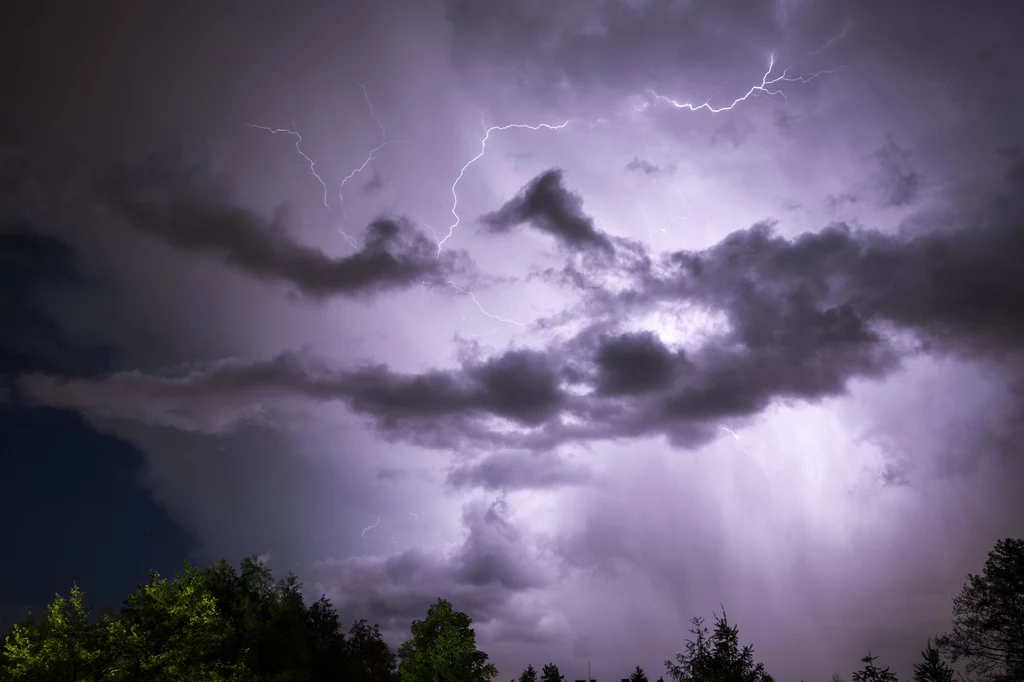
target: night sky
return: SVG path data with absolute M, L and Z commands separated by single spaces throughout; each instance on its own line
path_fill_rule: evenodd
M 276 574 L 296 571 L 312 599 L 326 593 L 347 621 L 367 617 L 396 645 L 439 596 L 473 617 L 479 643 L 506 677 L 554 660 L 569 678 L 621 679 L 638 663 L 655 679 L 684 644 L 689 618 L 724 608 L 776 678 L 818 680 L 851 672 L 868 649 L 904 677 L 928 638 L 949 628 L 953 596 L 999 537 L 1024 537 L 1024 148 L 1024 3 L 1011 1 L 687 0 L 68 3 L 10 3 L 0 30 L 0 461 L 0 626 L 6 627 L 78 581 L 94 606 L 116 605 L 150 570 L 262 554 Z

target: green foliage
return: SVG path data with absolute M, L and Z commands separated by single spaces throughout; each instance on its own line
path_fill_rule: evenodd
M 729 626 L 724 610 L 721 619 L 716 614 L 714 632 L 709 637 L 707 628 L 703 626 L 704 619 L 699 617 L 692 618 L 693 627 L 690 631 L 696 638 L 687 640 L 684 653 L 676 654 L 676 663 L 666 661 L 667 674 L 676 682 L 772 682 L 772 677 L 765 672 L 763 664 L 754 662 L 752 646 L 739 647 L 738 626 Z
M 882 669 L 875 666 L 874 662 L 878 658 L 875 656 L 871 656 L 870 651 L 861 661 L 866 666 L 859 671 L 853 673 L 852 678 L 853 682 L 897 682 L 898 679 L 896 675 L 890 671 L 888 667 Z
M 412 622 L 411 629 L 411 639 L 402 644 L 398 651 L 400 678 L 402 682 L 484 682 L 497 676 L 497 669 L 487 662 L 487 654 L 476 649 L 475 631 L 469 627 L 472 621 L 465 613 L 454 611 L 450 602 L 440 599 L 428 609 L 426 620 Z
M 981 575 L 969 575 L 959 595 L 954 598 L 953 631 L 936 639 L 937 648 L 954 663 L 963 660 L 968 674 L 982 680 L 994 682 L 1009 682 L 1024 679 L 1024 539 L 1004 539 L 998 541 L 989 554 Z
M 648 682 L 648 678 L 639 664 L 631 674 L 629 678 L 630 682 Z
M 102 656 L 100 644 L 101 634 L 100 629 L 89 622 L 89 613 L 84 604 L 84 593 L 75 584 L 67 598 L 57 594 L 54 601 L 46 610 L 45 616 L 40 623 L 34 620 L 15 626 L 5 641 L 4 654 L 4 666 L 7 679 L 31 681 L 40 680 L 73 681 L 86 678 L 98 664 Z
M 557 666 L 553 663 L 544 664 L 541 674 L 541 682 L 564 682 L 565 678 L 560 672 Z
M 14 628 L 5 638 L 0 666 L 0 680 L 22 682 L 103 680 L 112 682 L 177 681 L 214 682 L 319 682 L 323 680 L 350 680 L 354 682 L 396 682 L 395 655 L 382 640 L 378 629 L 360 621 L 353 626 L 350 640 L 346 640 L 333 607 L 323 598 L 307 608 L 302 597 L 301 586 L 293 574 L 274 584 L 269 570 L 255 559 L 243 560 L 240 574 L 223 561 L 204 571 L 186 563 L 184 571 L 168 581 L 155 573 L 126 599 L 118 615 L 90 621 L 80 590 L 75 586 L 67 599 L 58 595 L 41 622 L 29 621 Z
M 538 678 L 537 670 L 533 668 L 532 664 L 528 664 L 528 666 L 520 675 L 517 682 L 537 682 Z
M 931 639 L 929 639 L 926 648 L 921 652 L 922 662 L 914 665 L 914 671 L 913 678 L 914 682 L 954 682 L 954 670 L 942 660 L 939 650 L 932 645 Z

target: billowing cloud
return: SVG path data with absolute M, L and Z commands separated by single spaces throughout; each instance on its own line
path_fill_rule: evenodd
M 488 491 L 511 491 L 523 489 L 549 489 L 569 485 L 578 485 L 592 480 L 588 470 L 552 453 L 528 453 L 505 451 L 485 456 L 477 461 L 453 467 L 447 477 L 447 483 L 455 489 L 464 489 L 478 487 Z
M 460 252 L 447 252 L 438 256 L 435 243 L 404 219 L 379 218 L 368 226 L 359 250 L 349 256 L 333 257 L 316 248 L 299 243 L 287 232 L 283 213 L 271 220 L 233 204 L 227 191 L 198 169 L 156 158 L 148 163 L 105 171 L 96 179 L 96 193 L 103 203 L 119 214 L 130 227 L 146 232 L 185 252 L 215 255 L 229 265 L 261 279 L 288 284 L 310 298 L 321 299 L 333 296 L 365 296 L 409 287 L 428 279 L 434 283 L 468 268 L 468 263 Z
M 537 229 L 553 236 L 564 245 L 576 250 L 595 249 L 610 252 L 614 250 L 609 237 L 595 228 L 592 219 L 582 211 L 582 198 L 564 187 L 562 170 L 557 168 L 546 171 L 529 182 L 517 195 L 498 210 L 482 217 L 481 221 L 488 230 L 494 232 L 506 232 L 519 225 L 528 223 Z
M 297 399 L 343 401 L 391 437 L 441 448 L 465 443 L 518 445 L 543 450 L 566 442 L 663 434 L 678 444 L 699 445 L 713 437 L 719 420 L 754 416 L 779 399 L 814 401 L 844 393 L 851 378 L 884 376 L 899 367 L 901 358 L 922 348 L 920 341 L 974 354 L 993 349 L 1019 347 L 1024 331 L 1014 312 L 1024 305 L 1015 263 L 1024 255 L 1024 240 L 1016 226 L 1021 206 L 1004 200 L 992 221 L 970 231 L 934 232 L 904 237 L 837 225 L 790 240 L 774 234 L 767 222 L 733 233 L 707 251 L 671 253 L 660 270 L 638 274 L 635 287 L 619 295 L 597 298 L 598 304 L 639 312 L 682 301 L 723 314 L 729 325 L 691 350 L 671 349 L 651 329 L 635 333 L 597 322 L 564 342 L 555 342 L 543 351 L 511 350 L 484 360 L 468 360 L 460 369 L 404 374 L 381 365 L 349 370 L 309 368 L 287 353 L 267 362 L 231 361 L 174 378 L 121 373 L 102 380 L 61 382 L 37 375 L 23 382 L 27 391 L 43 402 L 197 430 L 216 431 L 258 416 L 269 406 Z M 518 430 L 499 429 L 494 420 L 515 424 Z M 1010 178 L 1017 184 L 1023 175 L 1016 164 Z
M 629 162 L 626 166 L 627 171 L 650 177 L 658 177 L 672 174 L 678 169 L 673 165 L 659 166 L 648 160 L 637 157 Z
M 316 582 L 311 591 L 329 596 L 342 613 L 355 613 L 380 624 L 383 631 L 394 633 L 407 630 L 409 621 L 423 616 L 439 594 L 450 600 L 455 608 L 467 612 L 479 627 L 499 619 L 506 628 L 517 621 L 522 632 L 535 629 L 544 613 L 517 614 L 513 601 L 517 596 L 546 586 L 552 579 L 535 540 L 513 524 L 508 507 L 502 500 L 490 503 L 479 500 L 465 504 L 462 516 L 465 538 L 460 544 L 448 552 L 413 549 L 388 557 L 356 557 L 340 560 L 329 559 L 315 563 L 313 569 Z

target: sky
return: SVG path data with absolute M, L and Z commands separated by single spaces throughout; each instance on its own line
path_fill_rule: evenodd
M 0 34 L 5 102 L 0 114 L 0 448 L 0 514 L 5 520 L 0 578 L 0 624 L 6 626 L 77 582 L 97 605 L 114 605 L 152 570 L 260 554 L 278 575 L 294 570 L 312 599 L 326 593 L 346 621 L 368 617 L 396 646 L 439 596 L 466 612 L 503 679 L 553 660 L 569 678 L 622 679 L 639 663 L 654 678 L 684 645 L 691 617 L 725 612 L 776 679 L 819 679 L 852 672 L 868 649 L 904 677 L 928 638 L 949 628 L 953 596 L 999 538 L 1024 536 L 1022 484 L 1024 181 L 1021 6 L 1015 2 L 796 0 L 489 2 L 374 2 L 16 3 Z

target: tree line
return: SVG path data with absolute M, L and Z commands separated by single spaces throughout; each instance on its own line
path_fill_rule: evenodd
M 383 640 L 378 626 L 358 619 L 345 631 L 331 602 L 325 597 L 307 605 L 295 574 L 274 582 L 270 569 L 255 556 L 242 561 L 239 572 L 223 560 L 205 570 L 189 564 L 170 581 L 155 572 L 126 599 L 120 609 L 93 616 L 84 604 L 84 592 L 74 585 L 67 597 L 57 595 L 41 617 L 30 616 L 4 635 L 0 652 L 0 681 L 37 682 L 330 682 L 489 682 L 499 674 L 485 652 L 478 650 L 471 619 L 442 598 L 429 607 L 425 619 L 413 621 L 409 638 L 395 651 Z M 1024 682 L 1024 539 L 1003 539 L 990 552 L 981 574 L 971 574 L 953 601 L 952 630 L 928 641 L 913 672 L 914 682 Z M 737 626 L 729 622 L 724 610 L 709 629 L 701 617 L 695 617 L 683 651 L 665 662 L 667 677 L 676 682 L 775 682 L 748 644 L 741 646 Z M 877 657 L 868 652 L 851 682 L 899 682 L 896 674 L 875 664 Z M 518 677 L 518 682 L 567 682 L 556 665 L 549 662 L 538 671 L 531 663 Z M 637 665 L 628 681 L 649 682 L 645 671 Z M 846 682 L 836 673 L 829 682 Z

